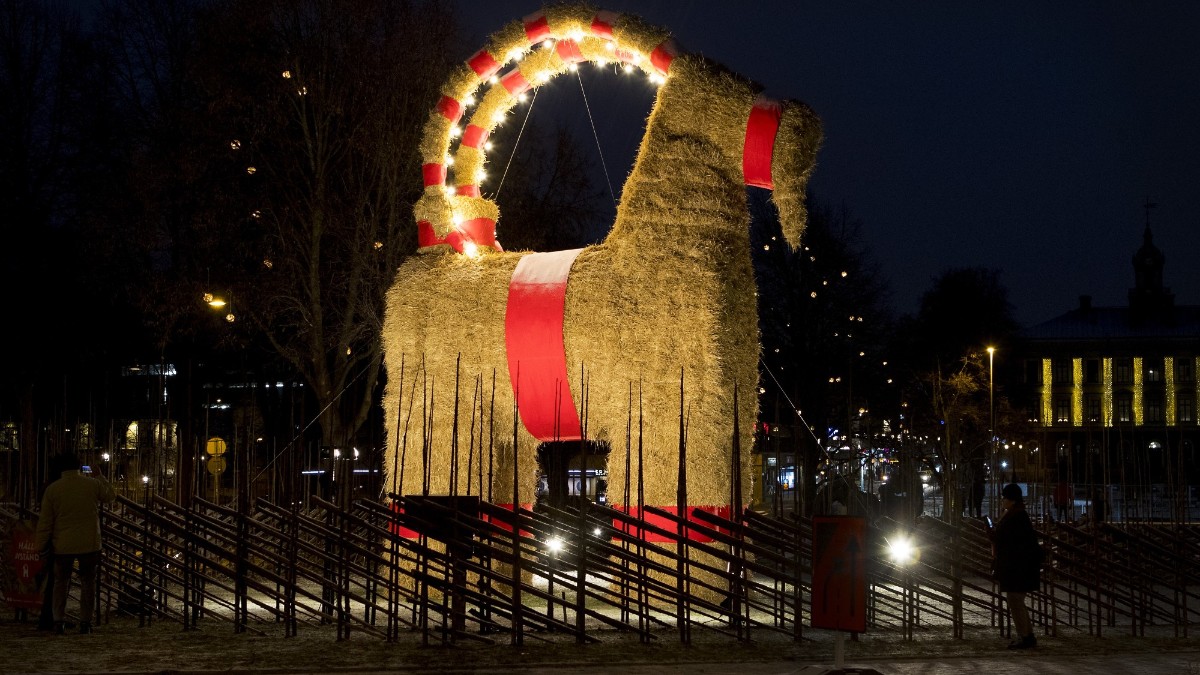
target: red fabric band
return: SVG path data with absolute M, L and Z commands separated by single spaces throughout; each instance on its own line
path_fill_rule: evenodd
M 418 247 L 423 248 L 443 244 L 450 245 L 457 253 L 463 253 L 467 243 L 472 243 L 477 246 L 493 248 L 498 251 L 504 250 L 495 239 L 495 222 L 486 218 L 478 218 L 461 223 L 443 237 L 437 236 L 431 223 L 424 221 L 418 221 Z
M 653 513 L 640 513 L 636 506 L 627 506 L 614 504 L 613 508 L 639 518 L 649 525 L 675 534 L 678 530 L 677 523 Z M 614 519 L 613 523 L 614 529 L 648 542 L 670 542 L 676 539 L 629 524 Z M 704 506 L 688 506 L 688 521 L 703 526 L 716 529 L 712 525 L 696 518 L 694 512 L 703 511 L 728 520 L 732 510 L 730 506 Z M 705 534 L 692 529 L 686 529 L 686 535 L 689 540 L 700 542 L 710 542 L 714 540 Z M 678 516 L 678 506 L 655 506 L 655 508 Z
M 746 185 L 770 189 L 774 187 L 771 170 L 774 144 L 780 122 L 782 111 L 778 102 L 760 96 L 754 103 L 748 119 L 743 152 L 743 172 Z
M 391 533 L 405 539 L 417 539 L 420 535 L 417 531 L 407 528 L 394 522 L 389 524 L 389 529 Z M 404 510 L 398 502 L 392 502 L 389 507 L 391 511 L 402 516 L 404 514 Z
M 456 124 L 462 116 L 463 109 L 459 101 L 449 96 L 442 96 L 437 105 L 437 110 L 453 124 Z
M 636 507 L 613 504 L 613 508 L 639 518 L 648 525 L 673 533 L 679 530 L 675 522 L 652 513 L 639 513 Z M 614 519 L 613 524 L 614 529 L 632 537 L 653 543 L 671 542 L 675 539 Z M 711 528 L 713 526 L 693 516 L 696 511 L 703 511 L 729 521 L 732 511 L 730 506 L 695 506 L 688 509 L 690 522 Z M 419 537 L 419 532 L 393 523 L 389 528 L 392 533 L 407 539 L 415 539 Z M 494 520 L 487 514 L 482 514 L 482 520 L 494 523 L 499 530 L 511 532 L 513 527 L 508 520 L 498 518 Z M 710 537 L 689 528 L 687 538 L 692 541 L 708 543 L 714 540 Z M 656 506 L 657 509 L 678 515 L 678 506 Z M 389 509 L 398 514 L 404 514 L 403 510 L 398 503 L 392 503 Z M 524 503 L 520 505 L 520 510 L 531 511 L 534 505 L 530 503 Z M 511 512 L 512 503 L 494 505 L 499 508 Z M 522 529 L 520 534 L 524 537 L 533 537 L 533 532 Z
M 614 39 L 613 32 L 613 26 L 616 22 L 618 16 L 615 12 L 601 11 L 596 14 L 590 27 L 590 31 L 592 35 L 603 39 L 610 40 Z
M 677 51 L 673 42 L 669 38 L 658 45 L 651 53 L 651 65 L 663 75 L 667 74 L 672 60 L 677 55 Z
M 425 187 L 440 185 L 444 185 L 446 177 L 446 168 L 444 164 L 438 163 L 428 163 L 422 165 L 423 181 Z
M 481 50 L 468 60 L 468 65 L 481 79 L 486 80 L 498 72 L 501 67 L 500 63 L 496 61 L 492 55 L 485 50 Z
M 465 221 L 456 226 L 456 230 L 460 232 L 469 240 L 479 246 L 499 249 L 495 237 L 495 221 L 488 218 L 477 218 L 471 220 Z
M 578 45 L 575 41 L 567 39 L 558 41 L 555 46 L 555 50 L 560 59 L 567 63 L 577 63 L 584 60 L 583 55 Z
M 464 185 L 456 187 L 456 194 L 466 197 L 480 197 L 480 190 L 478 185 Z
M 581 425 L 568 380 L 564 338 L 564 316 L 567 281 L 571 266 L 582 249 L 530 254 L 521 258 L 513 272 L 508 294 L 505 323 L 507 357 L 511 383 L 517 400 L 521 419 L 527 431 L 540 441 L 565 440 L 580 440 L 582 436 Z
M 523 20 L 526 36 L 530 44 L 535 44 L 552 36 L 551 35 L 546 17 L 540 13 L 536 13 L 527 17 Z
M 391 523 L 388 528 L 391 533 L 405 539 L 417 539 L 421 536 L 419 532 L 395 523 Z M 499 518 L 493 519 L 489 513 L 482 513 L 479 518 L 484 521 L 493 523 L 499 529 L 506 532 L 512 532 L 511 521 Z M 391 511 L 400 515 L 404 515 L 404 510 L 398 502 L 393 502 L 389 505 Z M 524 503 L 520 505 L 520 510 L 532 511 L 534 503 Z M 496 506 L 511 513 L 512 503 L 507 504 L 496 504 Z M 524 537 L 532 537 L 533 533 L 527 530 L 522 529 L 520 535 Z
M 417 222 L 418 234 L 418 247 L 422 248 L 439 244 L 445 241 L 439 241 L 432 225 L 429 221 L 422 221 Z
M 515 69 L 501 77 L 501 83 L 504 87 L 511 95 L 516 96 L 526 91 L 530 88 L 530 84 L 521 73 L 519 70 Z
M 467 126 L 462 138 L 461 144 L 468 147 L 479 148 L 485 143 L 489 135 L 489 131 L 482 127 L 473 124 Z
M 510 521 L 500 518 L 493 520 L 489 514 L 483 514 L 483 520 L 494 523 L 497 529 L 507 532 L 511 532 L 513 527 Z M 513 507 L 513 503 L 495 504 L 499 508 L 511 513 Z M 532 511 L 534 507 L 534 503 L 523 503 L 519 505 L 519 510 Z M 521 529 L 520 536 L 525 537 L 533 537 L 534 535 L 530 530 Z

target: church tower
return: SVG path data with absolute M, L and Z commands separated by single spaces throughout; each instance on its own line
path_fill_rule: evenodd
M 1146 207 L 1146 221 L 1142 245 L 1132 258 L 1135 280 L 1135 287 L 1129 290 L 1130 319 L 1133 324 L 1155 323 L 1168 324 L 1173 323 L 1174 295 L 1163 284 L 1163 270 L 1166 256 L 1155 246 L 1149 220 L 1149 213 L 1154 206 L 1147 198 Z

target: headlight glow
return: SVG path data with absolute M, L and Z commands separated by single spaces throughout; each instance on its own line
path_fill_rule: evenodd
M 905 536 L 898 536 L 888 541 L 888 550 L 889 556 L 893 562 L 899 565 L 906 565 L 915 561 L 917 550 L 910 539 Z

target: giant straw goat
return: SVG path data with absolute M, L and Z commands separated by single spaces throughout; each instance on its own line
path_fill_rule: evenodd
M 627 429 L 631 421 L 635 458 L 641 426 L 646 505 L 675 506 L 681 405 L 686 424 L 688 504 L 718 508 L 730 505 L 734 391 L 737 386 L 743 468 L 748 467 L 757 407 L 758 334 L 746 184 L 771 188 L 784 235 L 794 248 L 803 230 L 805 186 L 821 139 L 820 122 L 805 104 L 764 100 L 757 86 L 699 55 L 679 53 L 667 33 L 631 17 L 573 5 L 549 7 L 494 34 L 486 47 L 454 71 L 426 125 L 422 148 L 426 189 L 416 208 L 421 250 L 401 266 L 388 296 L 383 334 L 388 380 L 384 403 L 388 418 L 387 485 L 408 494 L 420 492 L 426 475 L 431 494 L 466 493 L 468 476 L 480 476 L 481 444 L 493 445 L 497 464 L 492 473 L 494 502 L 511 502 L 515 395 L 522 419 L 515 454 L 521 502 L 532 500 L 537 470 L 535 452 L 540 442 L 586 438 L 611 442 L 609 466 L 610 502 L 621 502 Z M 502 252 L 494 237 L 498 208 L 478 192 L 488 134 L 523 92 L 580 62 L 625 63 L 641 68 L 661 83 L 633 169 L 625 183 L 614 225 L 604 242 L 574 252 Z M 461 137 L 453 162 L 453 187 L 446 185 L 451 141 Z M 476 106 L 461 133 L 458 121 L 470 105 Z M 476 89 L 494 83 L 475 101 Z

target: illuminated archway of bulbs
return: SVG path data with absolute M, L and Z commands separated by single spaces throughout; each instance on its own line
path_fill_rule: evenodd
M 527 95 L 530 90 L 587 62 L 601 65 L 618 64 L 627 71 L 641 70 L 657 85 L 666 81 L 672 59 L 679 53 L 666 30 L 646 25 L 637 17 L 596 10 L 586 5 L 554 6 L 509 24 L 490 37 L 487 46 L 454 70 L 424 128 L 421 146 L 424 191 L 414 208 L 420 251 L 430 251 L 445 246 L 472 256 L 486 249 L 502 250 L 494 235 L 499 211 L 494 201 L 481 197 L 490 134 Z M 474 108 L 464 125 L 462 120 L 470 108 Z M 458 141 L 453 154 L 450 145 Z

